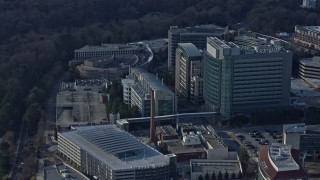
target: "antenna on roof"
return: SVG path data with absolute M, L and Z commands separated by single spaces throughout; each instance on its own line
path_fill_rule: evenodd
M 162 85 L 164 85 L 164 82 L 162 77 Z
M 145 148 L 144 150 L 144 154 L 143 159 L 145 159 Z

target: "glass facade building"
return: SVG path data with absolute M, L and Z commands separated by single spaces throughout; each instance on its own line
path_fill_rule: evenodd
M 283 107 L 289 106 L 290 86 L 292 59 L 292 53 L 275 46 L 263 44 L 256 44 L 260 42 L 253 38 L 245 36 L 236 38 L 235 43 L 221 41 L 217 38 L 207 38 L 207 48 L 204 54 L 204 96 L 206 107 L 211 110 L 220 112 L 224 119 L 229 119 L 233 114 L 245 112 L 252 110 L 259 109 Z

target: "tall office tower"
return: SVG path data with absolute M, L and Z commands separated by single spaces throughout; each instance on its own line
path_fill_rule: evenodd
M 176 95 L 181 96 L 186 98 L 194 104 L 199 104 L 202 102 L 203 92 L 202 65 L 202 55 L 195 45 L 191 43 L 179 43 L 176 50 L 175 83 L 175 91 Z
M 276 46 L 255 38 L 246 36 L 239 36 L 235 38 L 235 43 L 229 42 L 225 42 L 216 38 L 211 37 L 207 39 L 207 48 L 204 54 L 204 98 L 207 109 L 219 111 L 221 115 L 222 119 L 229 119 L 234 114 L 246 112 L 253 110 L 271 108 L 284 107 L 289 106 L 290 87 L 292 58 L 292 53 L 285 50 L 281 46 Z
M 175 70 L 175 61 L 176 49 L 178 45 L 178 43 L 192 43 L 199 49 L 205 49 L 206 43 L 206 38 L 209 37 L 223 37 L 226 31 L 224 27 L 220 27 L 213 25 L 201 25 L 197 26 L 184 28 L 179 28 L 176 26 L 171 26 L 169 30 L 168 31 L 168 41 L 169 39 L 168 46 L 168 70 L 171 71 Z

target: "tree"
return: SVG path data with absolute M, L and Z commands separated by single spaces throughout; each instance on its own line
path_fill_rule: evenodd
M 205 174 L 205 180 L 210 180 L 210 178 L 208 172 Z
M 5 152 L 10 148 L 10 144 L 7 142 L 2 142 L 0 145 L 0 150 L 1 152 Z
M 224 175 L 224 179 L 229 179 L 229 175 L 227 171 L 226 171 Z
M 242 173 L 239 169 L 238 178 L 241 179 L 242 177 Z
M 140 111 L 138 106 L 132 106 L 130 110 L 130 115 L 132 118 L 139 117 L 140 117 Z
M 240 153 L 239 158 L 242 163 L 247 163 L 249 159 L 250 158 L 246 149 L 245 148 L 241 148 L 240 151 Z
M 5 176 L 10 168 L 10 157 L 8 153 L 4 154 L 0 153 L 0 177 L 1 177 Z
M 222 179 L 222 175 L 223 176 L 220 170 L 218 174 L 218 179 Z
M 212 180 L 216 180 L 216 177 L 215 172 L 213 172 L 211 178 Z
M 231 179 L 235 179 L 236 177 L 235 173 L 233 172 L 231 176 Z
M 198 178 L 198 180 L 203 180 L 203 178 L 201 174 Z
M 29 106 L 26 111 L 24 115 L 24 119 L 26 120 L 26 124 L 29 132 L 33 132 L 36 131 L 37 127 L 37 123 L 38 123 L 41 117 L 41 108 L 39 104 L 38 103 L 34 103 L 30 105 Z

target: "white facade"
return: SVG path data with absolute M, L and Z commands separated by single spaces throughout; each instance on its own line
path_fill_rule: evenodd
M 190 134 L 185 134 L 183 137 L 183 141 L 182 141 L 184 146 L 188 146 L 197 145 L 201 144 L 201 143 L 200 139 L 198 135 L 193 133 L 193 132 L 188 133 Z
M 155 116 L 175 114 L 177 110 L 177 99 L 174 93 L 165 85 L 163 83 L 158 77 L 148 72 L 144 69 L 140 68 L 132 68 L 130 73 L 130 77 L 136 82 L 131 88 L 131 106 L 137 106 L 140 110 L 141 116 L 150 116 L 150 108 L 151 108 L 150 104 L 151 96 L 150 92 L 152 89 L 154 93 L 155 107 Z
M 123 87 L 123 102 L 128 105 L 132 104 L 131 103 L 131 88 L 135 83 L 136 82 L 132 79 L 123 79 L 122 78 L 121 83 Z
M 241 164 L 239 160 L 208 160 L 196 159 L 198 160 L 193 159 L 195 160 L 190 160 L 191 178 L 191 180 L 198 180 L 200 176 L 201 176 L 204 180 L 207 173 L 209 175 L 209 179 L 212 179 L 213 174 L 213 172 L 216 179 L 220 179 L 219 177 L 219 173 L 221 173 L 221 179 L 225 179 L 225 175 L 227 171 L 228 177 L 227 179 L 241 179 L 242 175 L 242 169 Z
M 191 43 L 179 43 L 176 52 L 175 82 L 175 92 L 178 96 L 187 98 L 191 102 L 194 104 L 201 104 L 203 95 L 202 64 L 202 55 L 195 45 Z
M 273 143 L 269 146 L 268 157 L 270 162 L 273 167 L 277 172 L 284 171 L 292 171 L 299 170 L 300 166 L 296 163 L 291 154 L 291 145 L 286 145 L 278 143 Z
M 170 179 L 170 177 L 175 171 L 175 167 L 171 168 L 171 161 L 170 156 L 165 156 L 149 146 L 143 143 L 130 134 L 117 128 L 115 125 L 98 125 L 96 126 L 79 126 L 70 131 L 58 133 L 58 151 L 71 162 L 82 168 L 85 173 L 103 180 L 132 179 Z

